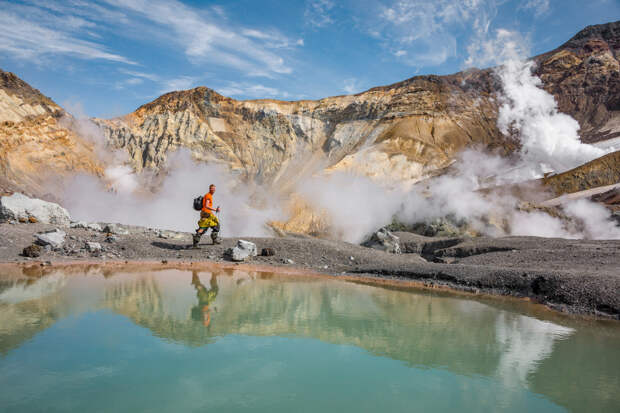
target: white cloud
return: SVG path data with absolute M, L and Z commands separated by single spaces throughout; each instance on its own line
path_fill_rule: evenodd
M 148 80 L 155 82 L 157 82 L 161 81 L 161 80 L 160 76 L 151 73 L 147 73 L 136 71 L 124 69 L 123 69 L 118 70 L 122 73 L 135 77 Z
M 195 86 L 199 78 L 188 76 L 183 76 L 175 78 L 162 81 L 162 88 L 160 89 L 160 93 L 165 93 L 173 91 L 184 90 L 189 89 Z
M 306 24 L 316 28 L 322 28 L 334 23 L 334 21 L 330 14 L 331 10 L 335 7 L 335 3 L 331 0 L 310 0 L 306 2 L 306 8 L 304 14 Z
M 373 37 L 383 39 L 393 55 L 405 63 L 414 66 L 439 65 L 457 54 L 457 35 L 453 30 L 473 27 L 484 21 L 488 22 L 495 12 L 495 0 L 437 0 L 433 2 L 422 0 L 399 0 L 393 2 L 389 5 L 380 7 L 379 14 L 379 26 L 373 24 L 369 31 Z
M 536 17 L 546 14 L 550 9 L 550 0 L 528 0 L 525 4 L 521 4 L 518 8 L 528 10 L 533 10 Z
M 344 85 L 342 89 L 345 93 L 349 94 L 353 94 L 361 92 L 362 87 L 360 83 L 357 79 L 353 78 L 349 78 L 351 79 L 345 79 L 344 81 Z
M 102 34 L 126 37 L 148 42 L 159 47 L 164 43 L 180 49 L 194 65 L 216 65 L 236 69 L 246 75 L 271 77 L 292 72 L 292 68 L 285 60 L 285 53 L 303 45 L 303 38 L 290 38 L 275 29 L 261 29 L 244 27 L 229 21 L 222 8 L 217 6 L 197 8 L 189 6 L 177 0 L 97 0 L 93 1 L 75 0 L 58 1 L 50 0 L 24 0 L 27 5 L 7 3 L 0 0 L 0 50 L 22 59 L 36 60 L 44 55 L 70 55 L 85 59 L 99 59 L 134 64 L 134 62 L 118 53 L 113 52 L 103 45 Z
M 207 63 L 235 68 L 249 75 L 260 76 L 268 76 L 291 73 L 293 69 L 285 63 L 284 58 L 271 50 L 296 45 L 296 40 L 290 40 L 274 31 L 263 32 L 222 23 L 212 17 L 208 12 L 195 9 L 175 0 L 131 0 L 104 0 L 109 4 L 123 10 L 128 13 L 133 13 L 156 24 L 154 31 L 168 30 L 170 40 L 181 46 L 190 60 L 197 64 Z
M 129 78 L 122 81 L 116 82 L 114 88 L 118 90 L 121 90 L 128 86 L 135 86 L 143 83 L 145 79 L 133 77 Z
M 31 8 L 23 8 L 10 6 L 3 2 L 0 9 L 0 50 L 12 55 L 16 58 L 35 62 L 39 62 L 41 58 L 48 56 L 66 55 L 88 60 L 97 59 L 123 63 L 132 65 L 136 63 L 125 57 L 107 50 L 105 46 L 93 41 L 85 40 L 75 32 L 81 29 L 94 27 L 94 23 L 85 20 L 74 16 L 70 18 L 60 17 Z M 27 18 L 15 12 L 28 11 Z
M 242 82 L 230 82 L 225 86 L 216 88 L 216 91 L 224 96 L 235 97 L 264 98 L 281 98 L 285 99 L 290 97 L 287 92 L 283 92 L 278 89 L 258 84 L 254 84 Z

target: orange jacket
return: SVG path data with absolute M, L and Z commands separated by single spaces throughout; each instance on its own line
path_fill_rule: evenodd
M 213 213 L 213 211 L 206 208 L 213 208 L 213 197 L 211 193 L 209 191 L 203 198 L 202 211 L 208 213 Z

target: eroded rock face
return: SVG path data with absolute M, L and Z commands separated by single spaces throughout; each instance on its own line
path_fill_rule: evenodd
M 122 118 L 96 121 L 104 127 L 107 138 L 114 146 L 128 151 L 137 169 L 161 167 L 169 152 L 181 147 L 190 149 L 196 159 L 224 164 L 248 180 L 282 186 L 295 181 L 295 177 L 326 168 L 330 170 L 350 170 L 377 178 L 401 181 L 415 181 L 448 164 L 456 153 L 466 146 L 477 144 L 506 153 L 517 149 L 519 144 L 500 133 L 496 125 L 498 106 L 496 98 L 501 86 L 491 69 L 469 71 L 447 76 L 418 76 L 396 84 L 374 88 L 356 95 L 331 97 L 315 101 L 288 102 L 268 100 L 239 101 L 225 97 L 206 87 L 166 94 Z M 620 135 L 620 99 L 618 57 L 620 22 L 586 28 L 557 50 L 534 58 L 545 89 L 554 95 L 562 111 L 576 118 L 581 123 L 584 140 L 593 141 Z
M 489 71 L 445 77 L 430 76 L 415 78 L 390 87 L 373 89 L 359 95 L 333 97 L 315 101 L 281 102 L 268 100 L 240 101 L 224 97 L 205 87 L 167 94 L 121 119 L 97 122 L 104 127 L 106 136 L 113 145 L 128 151 L 137 169 L 159 167 L 166 159 L 167 153 L 179 147 L 189 148 L 197 159 L 223 163 L 249 180 L 271 183 L 325 167 L 340 169 L 362 169 L 372 175 L 396 174 L 396 179 L 416 179 L 427 171 L 447 165 L 453 154 L 471 142 L 513 147 L 500 136 L 493 119 L 487 119 L 482 113 L 495 113 L 496 105 L 490 100 L 492 91 L 489 86 L 484 90 L 471 88 L 467 79 L 487 86 L 494 82 Z
M 50 186 L 56 183 L 49 178 L 60 178 L 80 172 L 97 175 L 102 174 L 102 168 L 97 158 L 93 144 L 84 139 L 72 130 L 70 125 L 74 120 L 59 106 L 13 74 L 0 70 L 0 194 L 4 192 L 20 191 L 39 197 L 55 192 Z

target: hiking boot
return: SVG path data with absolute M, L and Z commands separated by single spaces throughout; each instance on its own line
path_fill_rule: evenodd
M 221 244 L 221 240 L 219 238 L 217 233 L 213 234 L 211 236 L 213 244 Z
M 194 234 L 193 237 L 193 243 L 192 248 L 197 248 L 200 241 L 201 235 L 199 234 Z

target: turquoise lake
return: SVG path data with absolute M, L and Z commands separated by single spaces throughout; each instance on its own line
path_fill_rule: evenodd
M 77 270 L 51 267 L 42 274 L 0 274 L 0 410 L 4 412 L 105 411 L 332 412 L 485 412 L 497 411 L 508 412 L 620 412 L 620 322 L 599 321 L 570 318 L 524 302 L 450 294 L 439 291 L 377 286 L 325 277 L 302 276 L 223 269 L 195 271 L 171 269 L 132 271 L 94 266 Z

